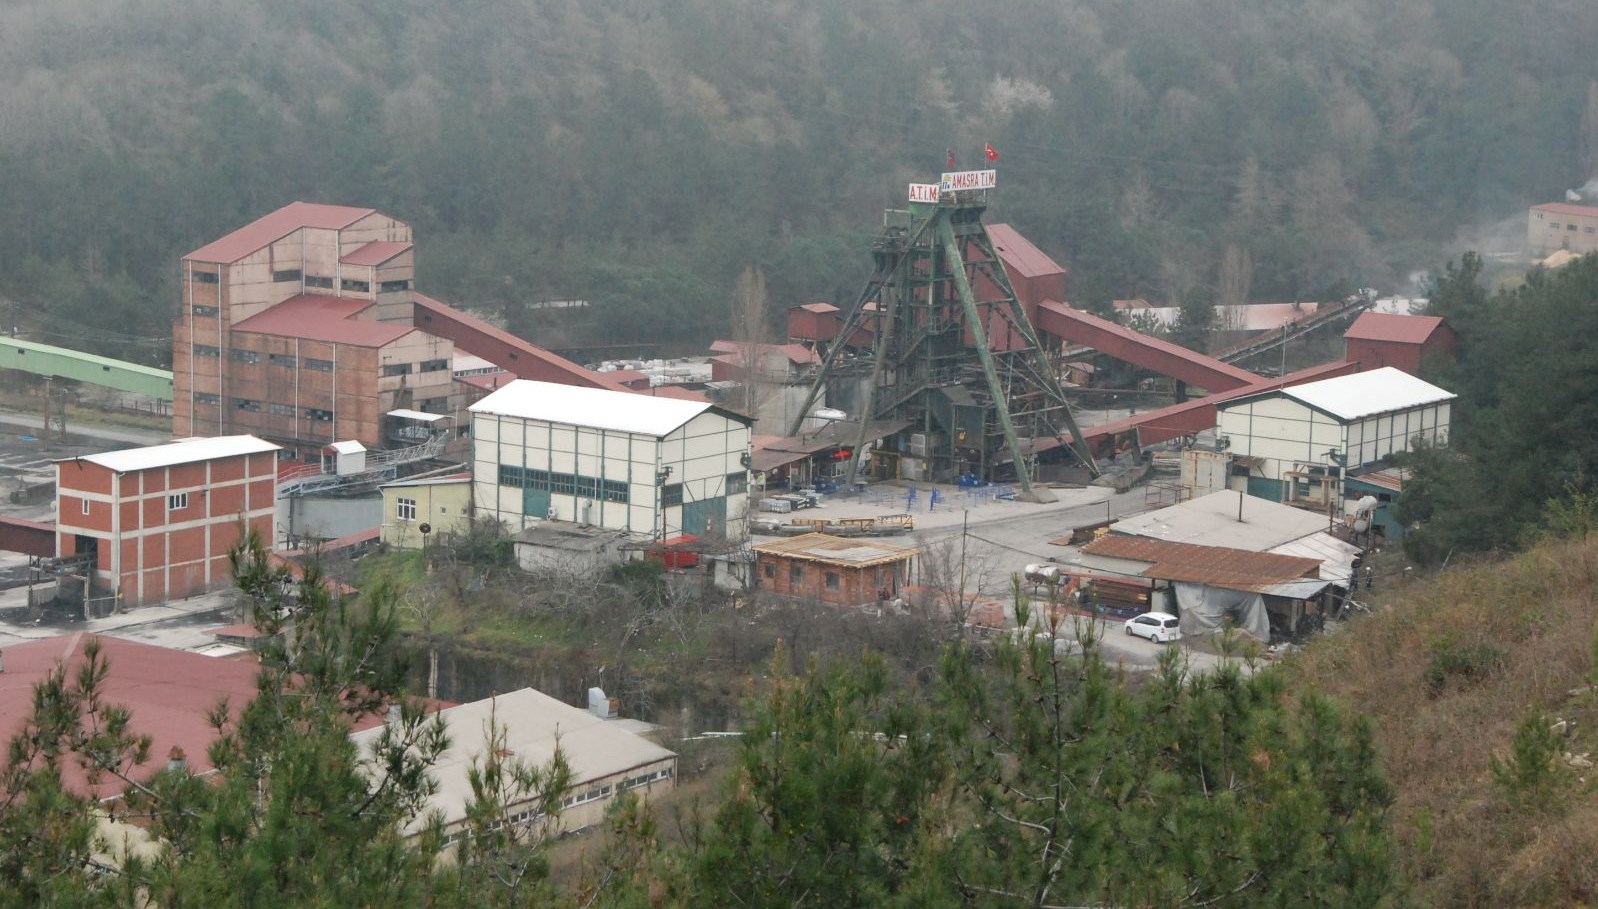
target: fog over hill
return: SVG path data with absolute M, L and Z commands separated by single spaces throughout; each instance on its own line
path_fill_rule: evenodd
M 0 297 L 27 304 L 21 319 L 42 338 L 150 361 L 162 360 L 180 254 L 294 198 L 375 206 L 411 221 L 418 230 L 422 287 L 449 300 L 504 312 L 513 328 L 536 336 L 550 331 L 519 304 L 538 299 L 592 299 L 596 340 L 700 340 L 725 331 L 734 279 L 751 262 L 766 270 L 772 306 L 854 295 L 870 267 L 864 241 L 907 182 L 943 170 L 946 150 L 977 167 L 985 141 L 1000 150 L 1001 189 L 993 211 L 1071 267 L 1078 300 L 1139 295 L 1170 302 L 1208 289 L 1223 300 L 1313 298 L 1340 286 L 1393 286 L 1415 269 L 1434 268 L 1474 226 L 1496 223 L 1594 177 L 1598 131 L 1598 6 L 1566 0 L 1417 2 L 1250 0 L 1001 0 L 995 3 L 700 0 L 486 0 L 469 4 L 220 0 L 203 8 L 170 0 L 2 0 L 0 25 Z

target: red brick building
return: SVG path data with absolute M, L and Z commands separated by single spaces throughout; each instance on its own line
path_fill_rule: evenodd
M 909 583 L 909 574 L 918 550 L 885 543 L 876 538 L 843 538 L 821 533 L 812 533 L 753 547 L 756 558 L 756 582 L 760 589 L 781 596 L 809 599 L 835 605 L 860 605 L 898 596 L 901 589 Z
M 1412 375 L 1421 375 L 1423 362 L 1435 360 L 1452 360 L 1456 354 L 1457 340 L 1455 332 L 1440 317 L 1400 315 L 1374 312 L 1365 312 L 1359 316 L 1345 333 L 1345 360 L 1358 363 L 1362 372 L 1390 366 Z
M 249 435 L 183 441 L 57 461 L 56 556 L 92 555 L 95 592 L 119 596 L 122 606 L 146 605 L 196 594 L 231 581 L 227 552 L 239 539 L 241 522 L 257 530 L 264 541 L 272 541 L 278 446 Z

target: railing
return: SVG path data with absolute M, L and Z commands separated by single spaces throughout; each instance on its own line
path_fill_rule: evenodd
M 367 451 L 364 471 L 343 475 L 324 471 L 320 465 L 310 464 L 280 472 L 278 479 L 278 498 L 284 498 L 322 491 L 381 483 L 395 478 L 398 466 L 430 459 L 441 455 L 449 439 L 442 433 L 427 442 L 405 448 L 386 451 Z

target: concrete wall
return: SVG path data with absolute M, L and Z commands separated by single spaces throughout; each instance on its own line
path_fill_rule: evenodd
M 425 542 L 437 542 L 441 537 L 465 531 L 470 525 L 471 480 L 464 478 L 456 482 L 409 486 L 387 487 L 382 488 L 382 512 L 381 539 L 384 544 L 401 549 L 421 549 Z M 400 515 L 400 500 L 409 501 L 408 517 Z M 430 534 L 425 537 L 419 529 L 424 522 L 430 525 Z
M 277 500 L 275 512 L 275 539 L 280 543 L 289 535 L 327 539 L 332 539 L 379 527 L 383 520 L 383 497 L 376 493 L 357 496 L 290 496 Z

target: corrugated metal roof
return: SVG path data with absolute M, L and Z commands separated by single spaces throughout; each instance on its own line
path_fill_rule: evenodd
M 472 475 L 468 472 L 461 472 L 438 477 L 397 481 L 384 484 L 378 488 L 418 487 L 438 485 L 449 485 L 470 482 Z
M 376 213 L 374 209 L 321 204 L 296 201 L 184 256 L 184 260 L 227 264 L 238 261 L 296 230 L 307 227 L 325 229 L 342 229 L 369 215 Z
M 341 263 L 358 266 L 377 266 L 387 262 L 406 251 L 412 249 L 412 243 L 400 241 L 373 241 L 362 246 L 341 258 Z
M 1395 492 L 1401 492 L 1405 481 L 1409 478 L 1410 472 L 1407 468 L 1385 467 L 1356 474 L 1352 474 L 1347 478 L 1352 481 L 1357 481 L 1391 490 Z
M 1354 420 L 1378 414 L 1407 410 L 1454 399 L 1456 395 L 1393 367 L 1382 368 L 1285 388 L 1279 393 L 1341 420 Z
M 358 314 L 374 305 L 372 301 L 356 298 L 302 293 L 234 325 L 234 330 L 365 347 L 382 347 L 417 329 L 412 327 L 358 318 Z
M 1245 576 L 1280 581 L 1313 577 L 1320 565 L 1319 559 L 1288 556 L 1243 549 L 1175 542 L 1110 533 L 1082 547 L 1082 552 L 1098 556 L 1152 563 L 1154 568 L 1144 572 L 1145 576 L 1164 578 L 1168 575 L 1154 573 L 1156 568 L 1162 571 L 1187 570 L 1193 575 L 1170 579 L 1199 581 L 1204 573 Z
M 1367 311 L 1359 316 L 1344 334 L 1344 338 L 1419 344 L 1426 342 L 1444 323 L 1442 317 L 1403 315 Z
M 1277 546 L 1269 550 L 1273 553 L 1317 559 L 1321 562 L 1320 576 L 1324 579 L 1330 580 L 1346 586 L 1353 573 L 1353 564 L 1362 552 L 1358 547 L 1336 538 L 1323 530 Z
M 431 766 L 430 775 L 439 785 L 409 828 L 415 830 L 425 823 L 428 810 L 441 811 L 446 825 L 462 821 L 473 797 L 469 774 L 492 745 L 488 730 L 492 720 L 504 737 L 500 745 L 528 766 L 541 767 L 550 763 L 558 748 L 571 768 L 573 789 L 580 791 L 586 783 L 676 757 L 674 753 L 586 710 L 571 706 L 529 687 L 488 699 L 452 707 L 439 712 L 451 745 Z M 373 748 L 384 730 L 381 726 L 354 733 L 351 737 L 365 760 L 371 760 Z
M 191 463 L 219 458 L 277 451 L 281 447 L 250 435 L 236 435 L 223 437 L 191 438 L 159 445 L 128 449 L 56 460 L 56 464 L 68 464 L 78 461 L 86 461 L 121 473 Z
M 914 557 L 920 550 L 875 541 L 865 542 L 857 538 L 842 538 L 822 533 L 811 533 L 783 540 L 754 546 L 753 550 L 758 554 L 775 555 L 819 563 L 859 568 L 904 561 Z
M 131 733 L 151 735 L 150 755 L 162 762 L 174 746 L 182 748 L 192 772 L 203 773 L 212 769 L 207 752 L 217 733 L 207 718 L 220 700 L 227 699 L 234 718 L 256 694 L 257 661 L 220 658 L 114 638 L 100 638 L 101 654 L 108 669 L 101 691 L 107 702 L 129 709 Z M 33 711 L 33 686 L 43 680 L 61 661 L 72 679 L 83 662 L 83 648 L 94 635 L 75 633 L 5 646 L 0 689 L 0 736 L 8 740 Z M 90 785 L 77 760 L 61 761 L 63 780 L 70 791 L 102 797 L 122 792 L 124 784 L 112 774 L 104 774 L 96 785 Z
M 1010 225 L 1003 223 L 987 224 L 987 233 L 1007 272 L 1030 278 L 1047 275 L 1063 274 L 1066 270 Z
M 518 379 L 507 383 L 469 408 L 472 413 L 494 414 L 559 424 L 588 427 L 662 437 L 712 408 L 712 404 L 649 395 Z M 740 420 L 748 420 L 718 408 L 718 412 Z

